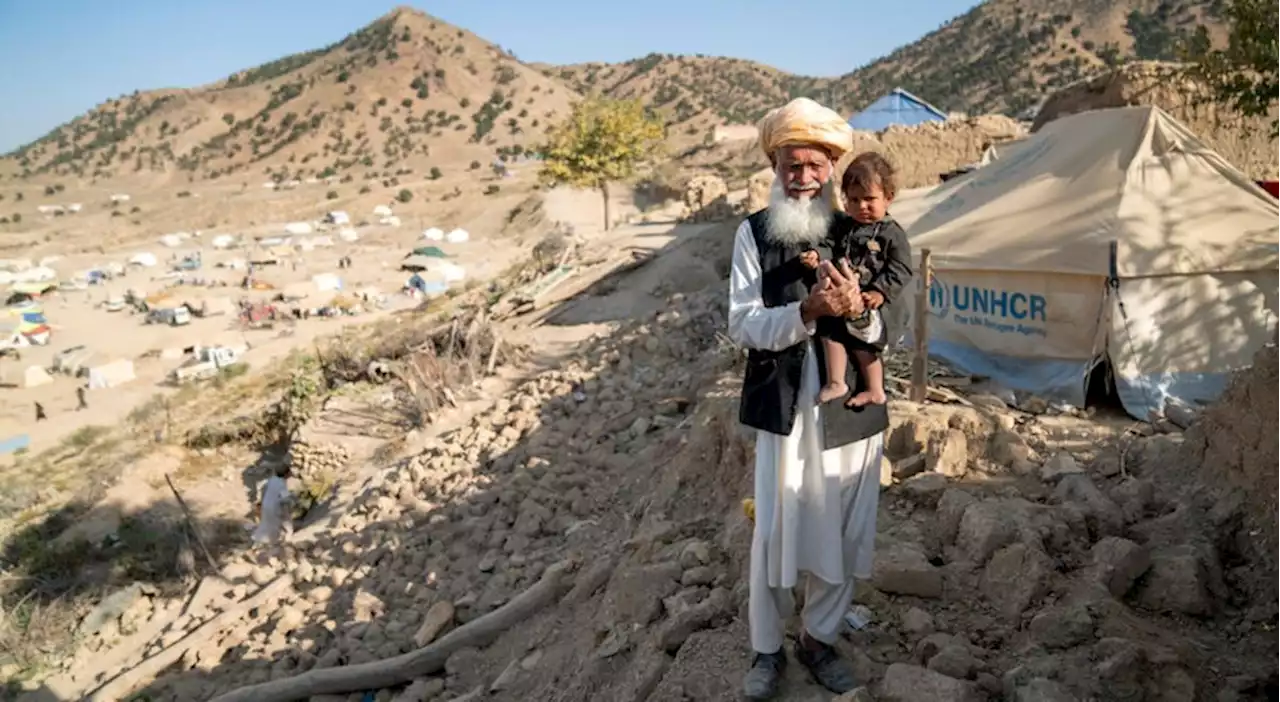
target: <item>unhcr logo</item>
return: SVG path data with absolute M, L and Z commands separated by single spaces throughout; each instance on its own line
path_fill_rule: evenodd
M 949 289 L 937 276 L 933 276 L 929 288 L 929 305 L 931 314 L 935 317 L 941 319 L 946 319 L 950 311 L 951 306 L 950 293 Z

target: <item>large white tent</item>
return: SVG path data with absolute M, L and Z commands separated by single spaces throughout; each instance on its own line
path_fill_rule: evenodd
M 914 251 L 930 248 L 936 275 L 930 290 L 930 351 L 967 372 L 988 376 L 1006 387 L 1081 405 L 1089 372 L 1098 361 L 1109 360 L 1120 398 L 1129 414 L 1143 418 L 1173 398 L 1189 403 L 1206 402 L 1219 395 L 1231 371 L 1249 365 L 1255 351 L 1276 333 L 1279 231 L 1277 202 L 1160 108 L 1141 106 L 1086 112 L 1057 120 L 1026 140 L 1004 148 L 986 166 L 927 191 L 907 191 L 891 210 L 907 229 Z

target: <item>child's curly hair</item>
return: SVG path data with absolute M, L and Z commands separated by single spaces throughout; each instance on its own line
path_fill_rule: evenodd
M 896 171 L 887 158 L 877 152 L 865 152 L 854 158 L 843 173 L 841 184 L 841 191 L 847 198 L 852 189 L 866 193 L 874 186 L 879 186 L 887 199 L 892 199 L 897 193 Z

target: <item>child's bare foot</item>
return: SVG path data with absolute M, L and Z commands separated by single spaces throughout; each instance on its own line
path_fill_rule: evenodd
M 822 387 L 818 395 L 818 403 L 823 404 L 841 398 L 848 392 L 848 386 L 844 383 L 838 383 L 832 382 Z
M 846 402 L 846 406 L 851 407 L 859 407 L 871 404 L 879 405 L 887 402 L 886 394 L 882 391 L 874 391 L 868 390 L 856 394 Z

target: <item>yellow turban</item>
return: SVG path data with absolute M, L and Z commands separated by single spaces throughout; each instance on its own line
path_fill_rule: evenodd
M 759 144 L 772 164 L 778 148 L 790 145 L 809 145 L 821 147 L 829 153 L 834 162 L 853 148 L 853 132 L 846 120 L 836 112 L 808 98 L 801 97 L 793 100 L 785 106 L 771 110 L 759 123 Z

